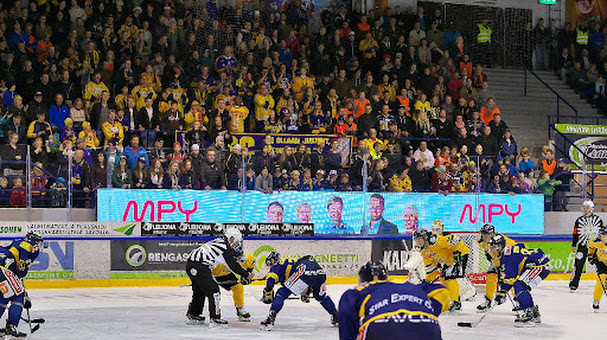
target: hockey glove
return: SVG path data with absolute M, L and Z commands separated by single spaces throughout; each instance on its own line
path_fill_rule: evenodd
M 596 253 L 597 252 L 588 255 L 588 260 L 590 264 L 596 265 L 599 261 L 598 262 L 598 257 Z
M 506 298 L 507 292 L 503 291 L 499 291 L 497 292 L 496 292 L 494 300 L 497 305 L 500 305 L 506 302 Z
M 446 267 L 444 271 L 444 276 L 446 280 L 455 279 L 460 277 L 464 277 L 461 274 L 462 270 L 461 269 L 461 264 L 457 263 L 454 264 Z
M 268 287 L 264 288 L 264 289 L 262 301 L 265 304 L 270 304 L 273 302 L 274 296 L 274 290 L 271 288 L 266 288 Z
M 252 283 L 252 279 L 246 278 L 248 277 L 241 276 L 239 282 L 243 285 L 248 285 Z
M 31 309 L 32 305 L 31 299 L 30 298 L 28 294 L 26 294 L 23 306 L 26 309 Z
M 300 297 L 301 301 L 305 303 L 309 303 L 310 301 L 309 295 L 311 291 L 311 289 L 309 286 L 305 291 L 301 293 Z

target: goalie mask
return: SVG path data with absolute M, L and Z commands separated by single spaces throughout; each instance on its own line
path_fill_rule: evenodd
M 444 231 L 444 226 L 443 222 L 439 220 L 435 220 L 431 226 L 432 233 L 433 233 L 437 235 L 442 235 Z
M 387 271 L 385 267 L 380 261 L 374 262 L 369 261 L 363 265 L 360 269 L 358 274 L 360 283 L 365 282 L 370 282 L 376 280 L 387 280 Z

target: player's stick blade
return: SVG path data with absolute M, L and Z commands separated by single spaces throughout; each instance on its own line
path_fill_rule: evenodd
M 473 324 L 470 322 L 459 322 L 458 321 L 457 326 L 461 327 L 472 328 Z
M 31 333 L 37 332 L 36 331 L 40 328 L 40 324 L 35 325 L 33 328 L 32 326 Z

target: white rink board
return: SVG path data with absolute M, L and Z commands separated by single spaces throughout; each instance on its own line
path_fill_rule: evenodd
M 119 288 L 55 290 L 29 290 L 33 301 L 32 317 L 42 317 L 47 320 L 40 330 L 29 338 L 42 340 L 95 339 L 155 339 L 219 339 L 223 340 L 240 339 L 338 339 L 337 329 L 330 327 L 328 314 L 314 300 L 309 304 L 304 304 L 298 300 L 288 300 L 278 317 L 274 330 L 268 333 L 258 330 L 259 323 L 266 315 L 268 306 L 254 300 L 251 288 L 260 296 L 262 286 L 245 287 L 246 307 L 252 315 L 252 323 L 242 323 L 237 321 L 230 293 L 222 292 L 223 316 L 231 323 L 224 329 L 211 329 L 207 326 L 189 326 L 184 324 L 186 307 L 192 291 L 186 287 Z M 607 301 L 603 299 L 603 311 L 594 314 L 591 309 L 592 293 L 594 282 L 584 281 L 577 293 L 569 294 L 565 281 L 549 281 L 543 283 L 533 292 L 542 314 L 544 323 L 533 329 L 517 329 L 512 326 L 514 317 L 509 303 L 498 307 L 475 329 L 463 329 L 456 326 L 457 321 L 474 321 L 480 316 L 473 311 L 478 302 L 464 302 L 462 315 L 444 315 L 440 318 L 444 340 L 507 339 L 571 339 L 602 338 L 607 330 Z M 337 303 L 342 292 L 351 286 L 341 285 L 330 285 L 327 290 Z M 26 331 L 27 326 L 22 323 L 19 329 Z

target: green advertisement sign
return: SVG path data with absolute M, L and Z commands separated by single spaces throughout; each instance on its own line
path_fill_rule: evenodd
M 564 134 L 569 134 L 593 136 L 607 136 L 607 126 L 595 125 L 570 124 L 569 124 L 555 124 L 556 130 Z
M 528 248 L 540 248 L 549 256 L 551 261 L 550 264 L 551 272 L 556 273 L 571 273 L 575 259 L 575 254 L 571 252 L 571 243 L 563 241 L 534 241 L 532 242 L 524 242 Z

